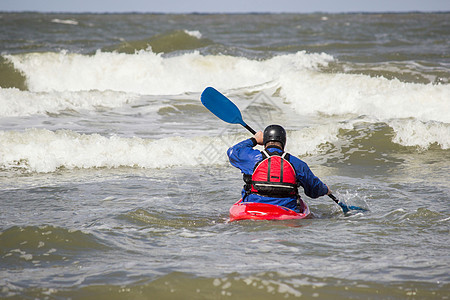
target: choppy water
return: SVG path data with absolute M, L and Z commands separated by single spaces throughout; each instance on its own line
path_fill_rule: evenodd
M 0 298 L 34 298 L 269 299 L 279 298 L 360 299 L 447 299 L 450 292 L 449 222 L 450 124 L 450 14 L 177 15 L 0 14 Z M 257 130 L 271 123 L 282 123 L 288 130 L 287 150 L 305 160 L 316 174 L 346 203 L 369 208 L 369 212 L 344 216 L 339 207 L 327 198 L 314 199 L 305 198 L 314 214 L 314 219 L 285 222 L 227 222 L 229 206 L 238 199 L 242 184 L 239 172 L 227 163 L 226 148 L 250 135 L 241 126 L 222 123 L 202 106 L 198 97 L 206 86 L 214 86 L 232 99 L 243 111 L 244 121 Z

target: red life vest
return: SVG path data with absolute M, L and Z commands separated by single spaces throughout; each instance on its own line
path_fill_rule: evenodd
M 295 171 L 293 167 L 286 156 L 290 155 L 284 152 L 281 154 L 276 152 L 269 154 L 264 150 L 262 151 L 263 157 L 262 161 L 257 164 L 256 165 L 250 180 L 247 181 L 247 192 L 254 193 L 264 196 L 273 197 L 294 197 L 298 195 L 298 188 Z

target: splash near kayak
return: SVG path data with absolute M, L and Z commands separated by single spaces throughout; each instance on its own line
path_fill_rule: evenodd
M 311 217 L 311 213 L 307 204 L 301 199 L 300 206 L 300 214 L 290 209 L 281 206 L 262 203 L 242 202 L 242 200 L 238 200 L 230 209 L 230 214 L 229 221 L 231 222 L 241 220 L 283 220 L 302 219 L 306 219 Z

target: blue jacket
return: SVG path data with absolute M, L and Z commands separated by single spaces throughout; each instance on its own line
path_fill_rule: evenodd
M 262 154 L 259 150 L 253 149 L 256 145 L 253 139 L 247 139 L 229 148 L 227 154 L 232 165 L 241 170 L 242 173 L 250 175 L 253 174 L 254 168 L 257 163 L 262 160 Z M 295 169 L 297 181 L 301 187 L 303 187 L 305 194 L 309 197 L 316 198 L 327 194 L 328 188 L 319 178 L 314 175 L 306 163 L 294 156 L 290 155 L 289 157 L 289 161 Z M 242 191 L 242 198 L 244 202 L 260 202 L 283 206 L 298 211 L 296 197 L 282 198 L 267 197 L 254 194 L 246 195 L 244 188 Z M 271 152 L 277 151 L 281 153 L 283 151 L 275 147 L 266 148 Z

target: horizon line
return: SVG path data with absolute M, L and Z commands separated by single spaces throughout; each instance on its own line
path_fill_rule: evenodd
M 204 15 L 227 14 L 236 14 L 234 15 L 243 14 L 310 14 L 379 14 L 396 14 L 419 13 L 450 13 L 450 10 L 432 10 L 428 11 L 418 10 L 392 11 L 348 11 L 336 12 L 322 11 L 300 12 L 269 12 L 271 11 L 263 12 L 250 12 L 252 11 L 244 12 L 199 12 L 195 11 L 189 12 L 179 12 L 135 11 L 132 10 L 128 11 L 49 11 L 27 10 L 0 10 L 0 13 L 40 13 L 47 14 L 45 13 L 54 14 L 162 14 L 174 14 L 174 15 L 178 14 L 183 15 L 183 14 Z

